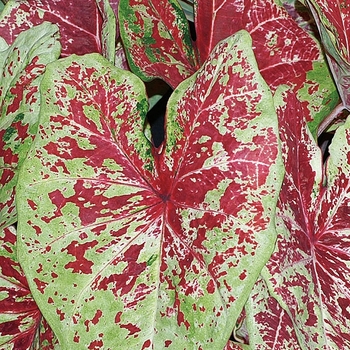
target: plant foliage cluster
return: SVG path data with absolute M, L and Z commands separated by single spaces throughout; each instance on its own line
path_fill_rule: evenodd
M 132 0 L 10 0 L 0 7 L 0 349 L 203 349 L 350 349 L 350 126 L 349 122 L 350 4 L 346 1 L 320 0 L 224 0 L 220 1 Z M 164 117 L 164 132 L 157 143 L 150 115 L 169 94 Z

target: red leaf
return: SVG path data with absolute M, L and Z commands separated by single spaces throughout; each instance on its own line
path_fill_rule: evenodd
M 306 72 L 312 69 L 312 63 L 317 60 L 322 59 L 321 51 L 315 40 L 308 35 L 289 15 L 285 9 L 273 0 L 241 0 L 237 1 L 225 0 L 217 1 L 197 0 L 196 5 L 196 12 L 195 19 L 197 35 L 197 46 L 202 63 L 206 59 L 213 48 L 218 42 L 242 29 L 248 30 L 252 37 L 254 50 L 260 71 L 265 80 L 274 91 L 280 84 L 293 84 L 302 85 L 306 77 Z
M 67 56 L 73 53 L 80 54 L 84 54 L 94 52 L 102 52 L 101 41 L 102 18 L 97 6 L 95 0 L 70 0 L 66 1 L 54 0 L 27 0 L 23 1 L 12 1 L 10 6 L 6 6 L 1 15 L 0 26 L 0 36 L 4 38 L 9 45 L 13 43 L 18 34 L 33 26 L 43 23 L 44 20 L 58 25 L 60 29 L 62 50 L 61 55 Z
M 302 346 L 309 348 L 319 347 L 346 348 L 350 346 L 350 321 L 348 307 L 350 300 L 348 292 L 350 284 L 346 277 L 350 272 L 349 210 L 350 200 L 349 172 L 350 166 L 350 140 L 349 123 L 339 128 L 333 140 L 327 168 L 323 170 L 321 153 L 311 136 L 302 117 L 302 108 L 292 92 L 284 92 L 283 101 L 279 109 L 280 125 L 280 135 L 283 145 L 283 150 L 286 173 L 279 200 L 279 233 L 276 250 L 267 265 L 270 274 L 269 283 L 290 313 Z
M 301 349 L 291 318 L 287 311 L 283 309 L 276 299 L 270 295 L 265 282 L 262 278 L 259 278 L 254 286 L 246 306 L 247 319 L 246 323 L 248 326 L 249 339 L 248 343 L 252 349 L 289 349 L 297 350 Z

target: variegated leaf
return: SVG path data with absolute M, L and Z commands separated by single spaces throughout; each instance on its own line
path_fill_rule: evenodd
M 16 221 L 15 194 L 15 187 L 17 183 L 18 170 L 26 156 L 27 152 L 36 133 L 39 113 L 39 85 L 41 77 L 47 63 L 54 61 L 59 55 L 58 27 L 47 22 L 21 33 L 10 47 L 1 52 L 0 65 L 0 172 L 0 228 L 5 227 Z
M 319 0 L 305 0 L 310 7 L 313 14 L 321 36 L 322 42 L 324 45 L 329 63 L 340 94 L 344 105 L 350 111 L 350 96 L 349 92 L 350 84 L 350 48 L 349 39 L 350 17 L 350 7 L 347 1 Z
M 119 4 L 120 0 L 110 0 L 108 1 L 111 8 L 112 9 L 117 20 L 117 23 L 119 23 L 119 13 L 118 15 L 119 9 Z M 118 37 L 120 36 L 119 25 L 117 25 L 116 30 L 116 37 Z
M 305 32 L 290 16 L 285 9 L 274 0 L 248 0 L 232 1 L 228 0 L 216 1 L 196 0 L 196 15 L 197 45 L 200 57 L 204 60 L 216 44 L 224 38 L 242 29 L 248 30 L 252 37 L 254 50 L 260 71 L 270 88 L 274 90 L 281 84 L 291 84 L 300 86 L 305 82 L 305 73 L 312 69 L 313 62 L 323 60 L 320 48 L 316 41 Z M 324 67 L 325 75 L 328 68 Z
M 293 86 L 303 104 L 304 113 L 313 130 L 313 134 L 316 136 L 318 125 L 332 110 L 338 102 L 338 95 L 320 47 L 316 40 L 300 27 L 281 4 L 277 4 L 276 0 L 249 0 L 231 1 L 227 0 L 210 2 L 203 0 L 197 0 L 196 5 L 196 22 L 197 38 L 196 42 L 201 59 L 205 59 L 217 42 L 241 29 L 246 29 L 252 36 L 254 50 L 260 71 L 263 77 L 273 91 L 281 84 L 286 84 Z
M 350 121 L 338 128 L 330 148 L 330 157 L 324 170 L 321 152 L 313 140 L 302 117 L 302 108 L 292 92 L 284 91 L 278 96 L 280 132 L 282 143 L 286 173 L 280 196 L 278 207 L 278 238 L 276 250 L 267 265 L 269 273 L 265 279 L 281 305 L 290 314 L 302 348 L 313 349 L 344 349 L 350 347 L 350 309 L 349 281 L 346 277 L 350 272 L 350 209 L 350 193 L 349 189 L 350 169 Z
M 249 344 L 251 349 L 261 350 L 265 349 L 268 350 L 272 349 L 299 350 L 301 349 L 293 324 L 289 315 L 280 305 L 275 298 L 271 296 L 265 282 L 262 278 L 259 278 L 253 288 L 246 305 L 246 311 L 247 317 L 246 322 L 249 335 Z
M 116 348 L 223 349 L 255 280 L 272 252 L 275 239 L 274 212 L 282 175 L 279 160 L 276 117 L 270 91 L 258 72 L 248 33 L 241 32 L 219 44 L 201 70 L 177 88 L 169 101 L 165 142 L 160 148 L 154 150 L 142 132 L 147 110 L 147 101 L 142 83 L 129 72 L 119 70 L 97 55 L 73 56 L 49 65 L 41 86 L 43 96 L 40 131 L 22 173 L 19 194 L 20 257 L 37 301 L 58 337 L 63 349 L 82 348 Z
M 118 11 L 119 5 L 119 0 L 109 0 L 110 6 L 115 15 L 118 26 L 117 24 L 116 29 L 116 42 L 115 61 L 115 66 L 126 70 L 130 70 L 127 60 L 125 49 L 122 42 L 120 35 L 119 26 L 119 14 L 118 16 L 119 9 Z
M 145 81 L 149 81 L 156 77 L 163 78 L 170 86 L 175 87 L 181 82 L 195 72 L 198 68 L 196 54 L 193 48 L 188 23 L 181 7 L 176 0 L 120 0 L 119 11 L 120 31 L 124 46 L 125 46 L 129 64 L 133 72 Z
M 0 34 L 9 44 L 13 43 L 18 34 L 33 26 L 40 24 L 44 21 L 51 22 L 58 25 L 60 29 L 62 50 L 62 56 L 67 56 L 73 53 L 78 54 L 82 54 L 94 52 L 102 52 L 101 35 L 103 20 L 98 8 L 95 0 L 70 0 L 66 1 L 54 0 L 23 0 L 19 1 L 13 0 L 9 0 L 0 17 Z
M 101 50 L 103 54 L 111 63 L 115 63 L 116 50 L 117 30 L 117 22 L 116 17 L 112 8 L 110 4 L 109 0 L 96 0 L 98 7 L 103 19 L 103 22 L 101 32 L 102 48 Z
M 29 290 L 26 278 L 17 260 L 16 237 L 16 230 L 12 225 L 0 231 L 0 240 L 0 348 L 8 350 L 54 349 L 55 338 L 52 332 L 44 320 L 42 319 L 41 314 Z M 40 335 L 36 340 L 37 330 L 42 327 L 46 327 L 46 336 Z
M 306 73 L 305 80 L 302 86 L 297 91 L 297 96 L 303 107 L 303 116 L 306 120 L 309 128 L 315 140 L 317 140 L 320 125 L 333 111 L 339 102 L 339 95 L 330 72 L 327 68 L 327 63 L 317 61 L 313 63 L 313 68 Z

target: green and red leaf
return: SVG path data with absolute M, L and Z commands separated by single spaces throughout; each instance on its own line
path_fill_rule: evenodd
M 15 187 L 17 183 L 18 171 L 26 156 L 27 152 L 36 133 L 40 105 L 39 84 L 47 63 L 54 61 L 59 55 L 60 49 L 57 26 L 49 23 L 44 23 L 20 34 L 11 46 L 1 51 L 0 66 L 0 147 L 1 151 L 0 160 L 0 228 L 8 226 L 16 221 L 15 194 Z
M 248 33 L 242 31 L 220 43 L 199 72 L 178 86 L 168 104 L 165 142 L 158 148 L 153 148 L 143 133 L 143 125 L 147 111 L 147 100 L 142 82 L 129 72 L 119 70 L 97 55 L 73 56 L 49 65 L 41 85 L 42 105 L 39 133 L 22 173 L 19 194 L 20 257 L 35 297 L 58 337 L 63 348 L 168 348 L 172 349 L 197 348 L 223 349 L 256 279 L 272 252 L 275 240 L 274 215 L 278 192 L 282 178 L 277 131 L 277 120 L 270 91 L 258 71 Z
M 30 292 L 26 278 L 17 260 L 16 237 L 16 230 L 12 225 L 0 231 L 0 240 L 0 345 L 1 349 L 14 350 L 25 350 L 34 349 L 47 350 L 54 349 L 54 345 L 56 341 L 55 337 L 50 328 L 42 317 L 40 312 Z M 38 329 L 46 329 L 38 335 Z
M 349 39 L 350 17 L 350 8 L 346 1 L 318 0 L 304 0 L 309 5 L 317 24 L 330 66 L 343 103 L 346 108 L 350 111 L 350 97 L 349 93 L 350 81 L 350 48 Z
M 294 21 L 283 6 L 279 5 L 273 0 L 249 0 L 233 1 L 227 0 L 215 1 L 197 0 L 196 5 L 196 29 L 198 33 L 196 42 L 201 60 L 205 60 L 215 45 L 221 40 L 241 29 L 247 30 L 252 36 L 254 50 L 260 71 L 270 88 L 274 90 L 281 84 L 291 84 L 300 86 L 304 83 L 306 73 L 312 69 L 312 63 L 323 59 L 318 43 Z
M 245 308 L 247 317 L 246 321 L 249 337 L 248 342 L 251 349 L 269 350 L 270 349 L 284 349 L 297 350 L 301 349 L 292 321 L 287 311 L 283 309 L 276 299 L 270 295 L 265 281 L 261 278 L 259 278 L 253 288 Z
M 302 348 L 348 348 L 350 344 L 349 290 L 350 284 L 346 277 L 350 272 L 350 243 L 349 239 L 350 199 L 349 181 L 350 177 L 350 129 L 349 120 L 337 130 L 329 150 L 330 156 L 324 169 L 321 151 L 312 138 L 302 115 L 302 107 L 291 91 L 283 91 L 278 98 L 280 131 L 286 174 L 281 190 L 277 213 L 278 223 L 278 237 L 276 250 L 267 264 L 268 275 L 265 279 L 281 305 L 290 315 Z
M 145 81 L 149 81 L 157 77 L 161 78 L 174 88 L 185 79 L 194 73 L 198 68 L 196 54 L 193 48 L 190 32 L 187 20 L 181 7 L 176 0 L 120 0 L 119 7 L 120 32 L 126 51 L 129 64 L 133 72 Z
M 252 36 L 254 50 L 259 68 L 263 77 L 273 92 L 280 84 L 286 84 L 293 87 L 298 93 L 298 97 L 303 104 L 304 114 L 312 130 L 313 134 L 317 139 L 317 130 L 319 125 L 338 103 L 339 96 L 324 58 L 319 43 L 307 32 L 301 28 L 282 5 L 273 0 L 253 0 L 209 2 L 204 0 L 197 0 L 196 5 L 196 21 L 197 39 L 196 43 L 201 59 L 205 59 L 217 42 L 241 29 L 247 30 Z
M 38 25 L 45 21 L 53 23 L 58 25 L 60 30 L 62 51 L 61 54 L 64 57 L 74 53 L 77 54 L 83 54 L 95 52 L 102 52 L 101 33 L 103 23 L 103 19 L 95 0 L 71 0 L 67 1 L 53 0 L 24 0 L 18 1 L 14 0 L 10 0 L 3 11 L 0 16 L 0 36 L 4 38 L 9 45 L 13 43 L 16 37 L 22 32 L 33 26 Z
M 101 35 L 102 47 L 101 51 L 104 57 L 106 57 L 111 63 L 115 63 L 116 53 L 116 41 L 118 37 L 118 31 L 117 20 L 112 7 L 109 0 L 95 0 L 98 6 L 98 8 L 102 16 L 103 20 L 101 31 Z

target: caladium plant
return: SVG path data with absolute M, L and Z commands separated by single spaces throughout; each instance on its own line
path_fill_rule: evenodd
M 8 1 L 0 16 L 0 201 L 0 347 L 4 349 L 285 349 L 350 348 L 349 243 L 350 126 L 345 113 L 339 114 L 347 105 L 346 90 L 338 77 L 347 78 L 347 7 L 329 0 L 306 0 L 303 7 L 291 0 L 194 1 L 158 0 L 100 0 L 68 1 Z M 155 77 L 165 82 L 172 91 L 165 110 L 163 140 L 155 145 L 149 123 L 149 87 Z M 318 136 L 327 128 L 335 134 L 325 149 L 318 146 Z M 313 17 L 320 34 L 309 24 Z M 328 127 L 336 116 L 339 122 Z

